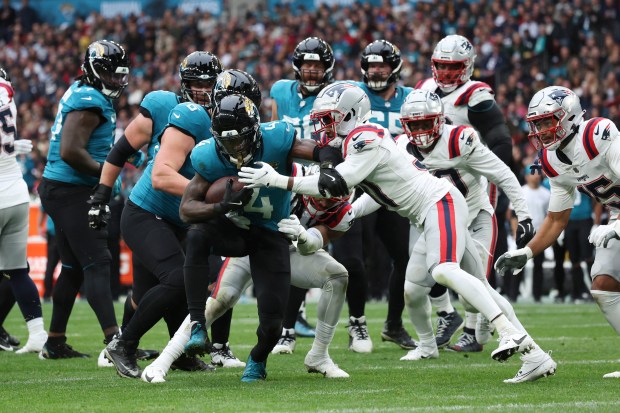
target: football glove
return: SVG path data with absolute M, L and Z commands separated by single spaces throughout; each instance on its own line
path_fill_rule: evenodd
M 256 165 L 259 165 L 259 168 L 246 167 L 242 167 L 238 174 L 240 178 L 239 182 L 245 183 L 247 188 L 264 187 L 273 187 L 286 190 L 288 186 L 288 177 L 280 175 L 272 166 L 265 162 L 257 162 Z
M 96 230 L 100 230 L 106 227 L 111 215 L 109 204 L 113 189 L 110 187 L 99 183 L 94 189 L 88 202 L 91 206 L 88 215 L 89 226 Z
M 227 183 L 226 188 L 223 199 L 219 204 L 216 204 L 215 209 L 217 213 L 225 214 L 232 211 L 241 210 L 251 199 L 253 192 L 251 188 L 246 187 L 238 191 L 234 191 L 232 188 L 233 184 L 233 180 L 229 179 Z
M 20 139 L 14 141 L 14 146 L 15 154 L 17 155 L 30 153 L 32 151 L 33 147 L 32 141 L 27 139 Z
M 518 248 L 522 248 L 526 246 L 533 238 L 535 234 L 535 231 L 531 220 L 532 219 L 528 218 L 521 221 L 519 221 L 516 233 L 516 243 Z
M 607 225 L 601 225 L 595 228 L 593 228 L 588 238 L 589 242 L 598 248 L 600 247 L 607 248 L 609 242 L 613 239 L 620 239 L 620 219 L 613 224 Z
M 513 251 L 508 252 L 499 257 L 495 264 L 495 268 L 498 274 L 502 276 L 508 271 L 513 270 L 521 271 L 526 264 L 528 260 L 532 258 L 533 256 L 532 250 L 528 247 L 525 247 L 520 249 Z
M 286 235 L 289 239 L 293 240 L 298 240 L 298 242 L 303 243 L 307 241 L 307 236 L 305 228 L 301 224 L 297 216 L 293 214 L 288 218 L 284 218 L 278 222 L 278 231 Z
M 324 197 L 344 197 L 349 195 L 349 189 L 346 182 L 339 172 L 335 169 L 331 163 L 326 162 L 321 164 L 318 186 L 319 193 Z

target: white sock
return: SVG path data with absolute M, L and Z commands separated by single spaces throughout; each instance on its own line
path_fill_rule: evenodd
M 44 328 L 43 317 L 39 317 L 26 322 L 29 333 L 29 336 L 27 342 L 22 348 L 15 351 L 16 354 L 21 354 L 29 352 L 37 351 L 41 351 L 44 345 L 47 340 L 47 334 Z
M 491 322 L 495 327 L 499 333 L 501 337 L 507 334 L 511 334 L 517 331 L 513 324 L 512 324 L 504 314 L 501 314 L 493 320 Z
M 590 290 L 591 294 L 607 320 L 617 333 L 620 335 L 620 292 L 614 292 L 598 290 Z
M 328 348 L 334 336 L 336 329 L 336 325 L 332 326 L 328 325 L 320 320 L 316 322 L 315 336 L 310 353 L 318 355 L 328 355 Z
M 447 291 L 439 297 L 429 297 L 432 304 L 435 309 L 439 312 L 445 312 L 449 314 L 455 311 L 455 310 L 451 302 L 449 291 Z
M 479 314 L 470 312 L 466 312 L 465 326 L 463 327 L 470 329 L 475 330 L 478 315 Z
M 189 340 L 191 335 L 191 327 L 190 329 L 191 322 L 189 314 L 174 335 L 170 340 L 157 359 L 153 361 L 150 365 L 161 369 L 166 373 L 169 371 L 171 364 L 183 354 L 185 346 Z
M 434 332 L 431 319 L 431 315 L 432 309 L 428 294 L 430 292 L 430 288 L 417 285 L 409 281 L 405 281 L 405 304 L 411 321 L 420 341 L 428 345 L 432 342 L 432 346 L 436 347 Z

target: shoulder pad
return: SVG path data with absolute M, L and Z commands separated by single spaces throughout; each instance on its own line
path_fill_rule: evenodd
M 434 91 L 438 88 L 433 78 L 431 77 L 432 78 L 428 78 L 420 80 L 414 87 L 414 89 L 420 89 L 425 90 Z
M 452 159 L 469 153 L 477 141 L 477 135 L 474 129 L 468 126 L 460 125 L 450 131 L 448 141 L 448 146 L 449 158 Z
M 485 100 L 489 100 L 489 97 L 493 99 L 493 92 L 491 87 L 487 84 L 483 82 L 474 82 L 467 87 L 466 87 L 460 95 L 456 100 L 454 104 L 456 106 L 468 105 L 473 106 Z M 473 95 L 482 92 L 482 91 L 486 92 L 479 97 L 472 98 Z
M 211 121 L 209 116 L 202 106 L 196 104 L 191 102 L 185 102 L 179 104 L 172 109 L 168 117 L 168 124 L 180 130 L 197 140 L 206 134 L 210 134 Z
M 370 124 L 366 124 L 357 127 L 350 132 L 343 144 L 344 151 L 342 156 L 346 157 L 348 153 L 356 153 L 375 148 L 380 145 L 382 139 L 386 136 L 392 136 L 388 133 L 386 133 L 386 129 L 378 125 Z
M 14 91 L 10 83 L 6 82 L 0 81 L 0 102 L 1 104 L 5 104 L 9 103 L 12 99 L 14 95 Z
M 540 159 L 540 163 L 544 173 L 550 178 L 553 178 L 558 176 L 558 174 L 552 166 L 549 160 L 549 155 L 547 150 L 543 149 L 539 159 Z
M 582 138 L 584 148 L 589 159 L 592 160 L 618 136 L 618 130 L 613 122 L 606 118 L 600 117 L 589 119 L 586 126 L 585 126 Z
M 111 102 L 102 94 L 97 90 L 90 86 L 81 86 L 75 88 L 72 93 L 64 104 L 74 110 L 82 110 L 94 108 L 102 110 L 107 106 L 111 106 Z

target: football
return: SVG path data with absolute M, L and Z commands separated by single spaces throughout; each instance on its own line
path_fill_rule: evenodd
M 227 183 L 231 178 L 233 181 L 233 185 L 232 187 L 233 191 L 238 191 L 244 188 L 244 184 L 239 182 L 239 176 L 228 176 L 220 178 L 211 184 L 207 191 L 205 198 L 205 203 L 218 203 L 222 201 L 226 188 Z

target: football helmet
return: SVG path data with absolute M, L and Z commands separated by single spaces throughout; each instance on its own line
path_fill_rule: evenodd
M 474 47 L 468 39 L 459 35 L 449 35 L 440 40 L 436 46 L 431 57 L 433 78 L 441 90 L 446 93 L 454 91 L 457 87 L 470 80 L 473 73 L 476 56 Z
M 421 149 L 429 148 L 433 143 L 441 137 L 445 121 L 443 110 L 443 103 L 438 95 L 429 91 L 418 89 L 414 89 L 406 98 L 400 110 L 401 115 L 400 120 L 404 130 L 411 143 Z
M 101 91 L 102 94 L 113 99 L 117 99 L 128 84 L 129 70 L 129 60 L 123 47 L 115 42 L 107 40 L 99 40 L 90 44 L 87 48 L 82 66 L 83 75 L 81 81 Z
M 400 77 L 400 73 L 402 66 L 401 52 L 395 45 L 385 40 L 376 40 L 365 47 L 361 55 L 361 69 L 363 77 L 363 82 L 372 90 L 379 92 L 386 89 L 392 84 L 398 81 Z M 378 76 L 369 75 L 369 63 L 388 63 L 392 69 L 387 78 L 383 79 L 381 74 Z
M 340 212 L 342 204 L 349 200 L 350 196 L 343 197 L 319 198 L 306 195 L 302 195 L 302 201 L 306 210 L 312 219 L 319 223 L 326 222 Z
M 8 72 L 2 67 L 0 67 L 0 78 L 1 78 L 8 82 L 11 82 L 10 76 Z
M 528 136 L 531 144 L 538 150 L 544 148 L 550 150 L 554 150 L 558 148 L 563 140 L 577 131 L 585 113 L 581 106 L 579 98 L 573 91 L 567 88 L 558 86 L 550 86 L 539 91 L 534 95 L 529 104 L 526 119 L 530 129 Z
M 339 82 L 330 85 L 323 89 L 317 96 L 314 102 L 310 117 L 315 129 L 314 133 L 320 146 L 328 145 L 339 148 L 346 137 L 355 127 L 367 121 L 370 116 L 370 100 L 364 91 L 359 87 L 349 83 Z
M 248 73 L 241 70 L 233 69 L 227 69 L 218 75 L 216 81 L 212 94 L 212 101 L 215 103 L 222 99 L 223 97 L 234 93 L 243 95 L 249 98 L 258 107 L 260 107 L 262 98 L 260 89 L 254 78 Z
M 206 108 L 212 108 L 211 95 L 213 86 L 217 77 L 222 71 L 222 66 L 219 60 L 214 54 L 204 51 L 197 51 L 188 55 L 182 62 L 179 69 L 179 74 L 181 81 L 181 96 L 188 101 L 200 104 Z M 199 91 L 192 90 L 191 83 L 201 81 L 205 83 L 204 87 Z
M 257 106 L 247 97 L 239 94 L 230 94 L 215 103 L 212 118 L 211 131 L 216 143 L 219 152 L 238 168 L 249 164 L 261 146 L 262 140 L 260 128 L 260 117 Z
M 310 37 L 301 41 L 296 47 L 293 54 L 292 63 L 296 78 L 304 89 L 311 95 L 316 95 L 324 86 L 333 81 L 333 71 L 335 60 L 331 46 L 323 40 L 317 37 Z M 309 61 L 318 61 L 323 63 L 324 69 L 322 77 L 318 71 L 308 70 L 302 70 L 302 64 Z

